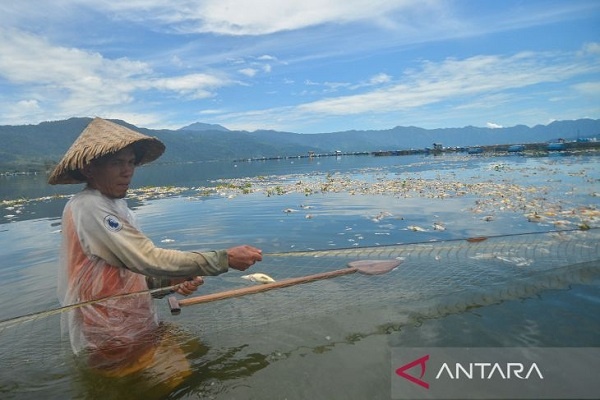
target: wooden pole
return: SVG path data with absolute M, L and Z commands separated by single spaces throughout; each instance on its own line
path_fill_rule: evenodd
M 248 295 L 291 286 L 352 274 L 356 272 L 368 275 L 379 275 L 387 273 L 397 267 L 402 261 L 394 258 L 394 260 L 358 260 L 348 263 L 348 268 L 338 270 L 282 280 L 277 282 L 231 290 L 179 300 L 173 296 L 168 297 L 168 303 L 172 314 L 177 316 L 181 311 L 181 307 L 191 305 L 204 303 Z
M 180 313 L 181 307 L 198 304 L 211 302 L 248 295 L 296 285 L 308 283 L 320 280 L 329 279 L 345 275 L 353 274 L 359 270 L 359 268 L 347 268 L 338 270 L 299 277 L 295 278 L 291 278 L 271 283 L 247 287 L 220 292 L 178 300 L 171 295 L 168 299 L 168 303 L 172 314 L 176 315 Z

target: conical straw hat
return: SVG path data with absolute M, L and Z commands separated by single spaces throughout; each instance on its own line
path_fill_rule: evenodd
M 86 127 L 68 150 L 48 178 L 48 184 L 71 184 L 84 182 L 85 178 L 79 171 L 93 160 L 103 156 L 117 152 L 130 145 L 135 144 L 138 165 L 148 163 L 160 157 L 165 149 L 164 144 L 156 138 L 147 136 L 115 123 L 99 118 L 95 118 Z

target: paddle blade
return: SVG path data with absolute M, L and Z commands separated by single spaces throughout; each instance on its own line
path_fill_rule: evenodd
M 395 259 L 393 260 L 361 260 L 353 261 L 348 263 L 348 267 L 355 269 L 358 273 L 369 275 L 380 275 L 389 272 L 397 267 L 401 262 L 401 260 Z

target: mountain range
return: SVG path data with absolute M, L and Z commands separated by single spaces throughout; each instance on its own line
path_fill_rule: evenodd
M 148 135 L 158 137 L 168 148 L 159 161 L 167 163 L 280 157 L 305 155 L 309 152 L 320 154 L 340 151 L 344 153 L 418 149 L 430 147 L 436 142 L 448 147 L 487 146 L 485 145 L 540 143 L 561 139 L 572 140 L 580 138 L 591 138 L 600 136 L 600 120 L 580 119 L 569 121 L 556 121 L 549 124 L 530 127 L 524 125 L 502 128 L 485 128 L 469 126 L 460 128 L 427 129 L 411 126 L 407 127 L 399 126 L 386 130 L 355 130 L 339 132 L 304 134 L 269 130 L 245 131 L 230 130 L 220 125 L 199 122 L 174 130 L 157 130 L 138 127 L 121 120 L 113 121 Z M 74 140 L 91 120 L 90 118 L 71 118 L 67 120 L 44 122 L 36 125 L 0 126 L 0 172 L 46 170 L 59 161 Z

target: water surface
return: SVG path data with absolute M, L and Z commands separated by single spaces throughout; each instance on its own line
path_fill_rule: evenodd
M 600 202 L 599 159 L 594 155 L 542 157 L 443 155 L 395 157 L 349 156 L 252 162 L 151 165 L 138 169 L 129 204 L 135 209 L 145 233 L 163 247 L 191 250 L 223 248 L 243 243 L 259 246 L 268 255 L 254 270 L 269 273 L 278 279 L 345 267 L 334 259 L 292 258 L 287 252 L 344 249 L 447 242 L 448 252 L 423 261 L 421 270 L 408 259 L 393 275 L 377 277 L 347 277 L 256 296 L 185 308 L 180 316 L 170 316 L 164 300 L 156 300 L 163 319 L 185 334 L 194 373 L 180 389 L 158 395 L 173 398 L 270 398 L 377 399 L 390 397 L 390 351 L 391 347 L 467 346 L 598 346 L 600 325 L 598 262 L 572 269 L 580 250 L 557 241 L 550 248 L 558 258 L 571 251 L 574 261 L 557 263 L 544 273 L 535 263 L 544 256 L 536 236 L 529 239 L 538 253 L 498 254 L 466 247 L 464 239 L 597 227 Z M 5 199 L 0 214 L 0 299 L 5 306 L 0 312 L 0 320 L 56 307 L 56 268 L 60 238 L 60 215 L 69 195 L 81 189 L 81 185 L 49 187 L 40 175 L 0 177 L 0 199 Z M 0 389 L 3 398 L 98 398 L 130 398 L 131 387 L 161 393 L 142 379 L 113 382 L 82 374 L 69 354 L 68 341 L 61 337 L 58 317 L 49 317 L 0 331 L 0 349 L 3 361 Z M 208 279 L 201 292 L 217 291 L 250 284 L 234 272 Z M 462 286 L 447 269 L 462 267 L 465 278 L 478 270 L 478 282 Z M 425 282 L 425 273 L 446 277 L 429 288 L 425 283 L 412 287 L 409 278 Z M 512 280 L 504 267 L 528 276 Z M 159 186 L 162 190 L 148 194 L 143 188 Z

